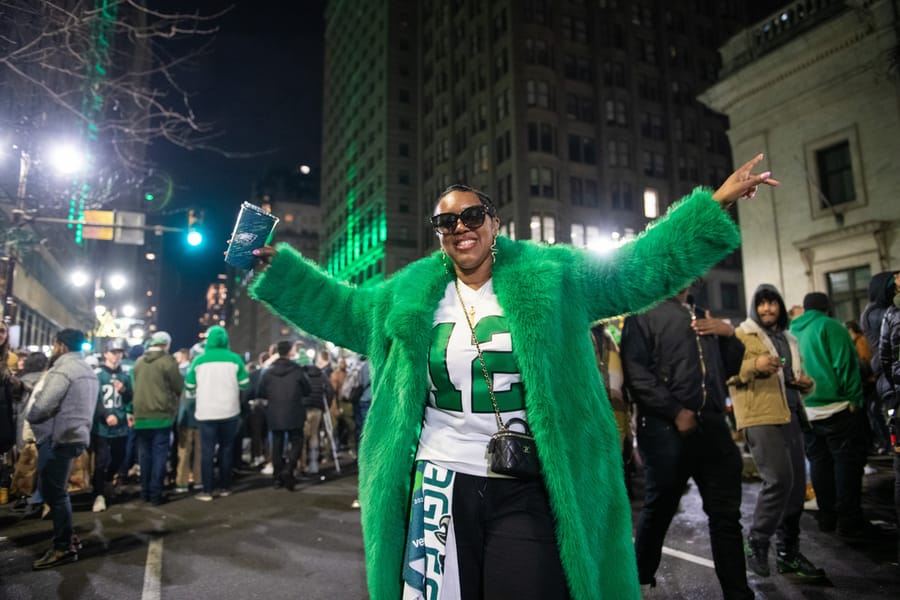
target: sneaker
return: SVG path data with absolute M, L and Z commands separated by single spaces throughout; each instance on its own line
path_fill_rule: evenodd
M 197 500 L 205 502 L 209 502 L 213 500 L 213 496 L 210 494 L 203 492 L 200 493 L 195 495 L 194 498 Z
M 176 486 L 173 491 L 177 494 L 184 494 L 188 493 L 190 488 L 187 486 Z
M 230 489 L 220 489 L 218 490 L 213 492 L 214 497 L 215 496 L 222 497 L 226 497 L 230 496 L 232 492 L 231 491 Z
M 809 580 L 807 581 L 825 579 L 826 575 L 824 570 L 816 567 L 800 552 L 795 552 L 791 554 L 784 552 L 776 552 L 776 567 L 779 574 L 788 575 L 800 579 Z
M 68 563 L 78 561 L 78 556 L 77 551 L 71 550 L 58 550 L 52 547 L 40 558 L 32 563 L 33 570 L 39 570 L 53 567 Z
M 748 539 L 745 545 L 745 553 L 747 566 L 752 572 L 761 577 L 766 577 L 770 576 L 770 569 L 768 563 L 768 553 L 769 547 L 768 543 L 762 543 Z
M 354 499 L 354 500 L 351 504 L 351 508 L 358 509 L 360 508 L 360 504 L 358 499 Z
M 805 501 L 803 506 L 804 510 L 809 511 L 818 511 L 819 507 L 817 501 L 818 500 L 814 497 L 811 499 Z
M 274 473 L 274 469 L 271 463 L 267 463 L 261 470 L 261 474 L 267 475 L 271 475 Z
M 107 510 L 107 506 L 105 498 L 103 495 L 98 495 L 95 500 L 92 507 L 92 512 L 96 513 L 103 512 Z

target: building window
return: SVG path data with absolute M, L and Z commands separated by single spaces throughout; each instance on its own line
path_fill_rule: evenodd
M 631 184 L 624 182 L 614 182 L 611 186 L 611 200 L 612 208 L 622 210 L 629 211 L 633 211 L 633 193 Z
M 541 196 L 551 198 L 555 198 L 555 178 L 553 170 L 547 167 L 533 167 L 529 169 L 529 194 L 532 196 Z
M 723 310 L 740 310 L 740 296 L 739 285 L 732 283 L 722 282 L 720 286 L 721 303 Z
M 656 219 L 659 215 L 659 198 L 656 190 L 651 188 L 645 188 L 643 197 L 644 217 L 651 219 Z
M 624 127 L 627 127 L 628 122 L 627 108 L 624 101 L 607 100 L 605 104 L 606 118 L 607 125 L 616 125 Z
M 556 136 L 554 128 L 550 125 L 545 123 L 538 123 L 528 122 L 528 147 L 529 151 L 534 151 L 543 152 L 556 155 Z
M 590 164 L 595 164 L 596 160 L 596 156 L 594 139 L 589 137 L 576 135 L 568 135 L 569 156 L 569 160 L 576 162 L 580 162 Z
M 844 141 L 817 151 L 816 158 L 819 186 L 821 193 L 819 208 L 826 209 L 833 206 L 852 202 L 856 200 L 851 157 L 849 143 Z
M 552 62 L 552 58 L 546 41 L 541 39 L 532 39 L 530 38 L 525 40 L 526 56 L 526 63 L 535 64 L 547 66 L 551 66 Z
M 859 266 L 837 271 L 830 272 L 826 274 L 828 293 L 834 313 L 835 318 L 842 322 L 853 319 L 857 319 L 868 300 L 868 283 L 871 277 L 871 271 L 869 266 Z
M 511 135 L 509 131 L 507 131 L 496 139 L 496 163 L 498 165 L 511 156 Z
M 547 215 L 532 215 L 530 223 L 531 233 L 531 240 L 536 241 L 542 241 L 551 244 L 555 243 L 555 217 Z
M 528 80 L 526 83 L 526 97 L 527 105 L 540 108 L 551 109 L 555 107 L 550 90 L 549 84 L 545 81 Z

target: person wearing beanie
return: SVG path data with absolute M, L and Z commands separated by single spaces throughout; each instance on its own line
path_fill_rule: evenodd
M 803 427 L 807 424 L 801 393 L 808 393 L 815 383 L 804 373 L 797 339 L 788 330 L 788 316 L 783 298 L 774 286 L 762 283 L 757 289 L 750 304 L 749 317 L 734 332 L 745 348 L 740 372 L 728 380 L 737 427 L 744 435 L 763 482 L 756 504 L 747 540 L 747 563 L 749 568 L 761 577 L 769 576 L 768 554 L 771 536 L 776 536 L 776 564 L 778 573 L 802 581 L 820 580 L 826 576 L 799 551 L 800 523 L 805 497 L 806 484 Z
M 826 532 L 837 530 L 840 535 L 851 537 L 862 535 L 866 526 L 861 507 L 862 476 L 866 458 L 866 441 L 862 385 L 855 346 L 848 332 L 841 323 L 827 314 L 830 309 L 829 297 L 820 292 L 812 292 L 803 299 L 804 313 L 791 323 L 790 331 L 797 337 L 804 367 L 816 385 L 804 400 L 811 429 L 805 433 L 806 452 L 810 463 L 810 474 L 819 507 L 817 515 L 820 529 Z
M 30 424 L 38 446 L 40 487 L 45 503 L 50 506 L 53 522 L 53 545 L 44 555 L 33 563 L 33 569 L 45 569 L 77 560 L 78 554 L 73 527 L 71 502 L 68 492 L 68 481 L 72 459 L 80 456 L 90 442 L 90 435 L 99 387 L 98 379 L 83 357 L 81 350 L 86 336 L 81 330 L 63 329 L 57 335 L 53 345 L 50 369 L 33 391 L 33 403 L 26 417 Z
M 170 451 L 170 438 L 178 407 L 178 402 L 184 386 L 178 364 L 173 356 L 168 352 L 172 337 L 167 332 L 158 331 L 151 336 L 147 349 L 133 367 L 133 415 L 132 419 L 139 456 L 142 500 L 156 506 L 164 502 L 163 490 L 167 459 Z

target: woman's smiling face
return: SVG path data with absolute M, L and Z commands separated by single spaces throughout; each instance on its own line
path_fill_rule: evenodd
M 481 276 L 486 280 L 491 276 L 491 248 L 499 227 L 499 220 L 487 213 L 482 224 L 473 228 L 468 228 L 458 219 L 452 232 L 440 234 L 441 247 L 454 264 L 458 275 L 465 281 L 468 275 L 479 275 L 475 279 L 475 283 L 482 283 Z M 458 215 L 468 208 L 482 206 L 478 196 L 471 192 L 453 190 L 440 199 L 434 214 L 450 213 Z

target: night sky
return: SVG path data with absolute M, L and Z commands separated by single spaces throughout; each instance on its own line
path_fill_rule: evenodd
M 194 344 L 199 327 L 196 319 L 204 312 L 206 287 L 224 270 L 223 253 L 241 202 L 252 200 L 253 185 L 269 168 L 305 164 L 317 167 L 320 159 L 322 102 L 323 20 L 324 0 L 289 2 L 237 0 L 234 9 L 223 18 L 218 36 L 210 52 L 180 78 L 195 95 L 193 102 L 200 119 L 214 122 L 222 135 L 214 144 L 233 152 L 257 155 L 249 158 L 230 158 L 207 151 L 187 151 L 167 146 L 153 149 L 153 160 L 174 180 L 175 190 L 165 212 L 175 213 L 164 217 L 165 224 L 184 227 L 187 223 L 187 208 L 204 210 L 204 244 L 198 248 L 189 248 L 180 234 L 170 234 L 165 237 L 163 282 L 160 290 L 159 327 L 173 334 L 173 349 Z M 210 0 L 204 4 L 211 8 L 224 4 Z

